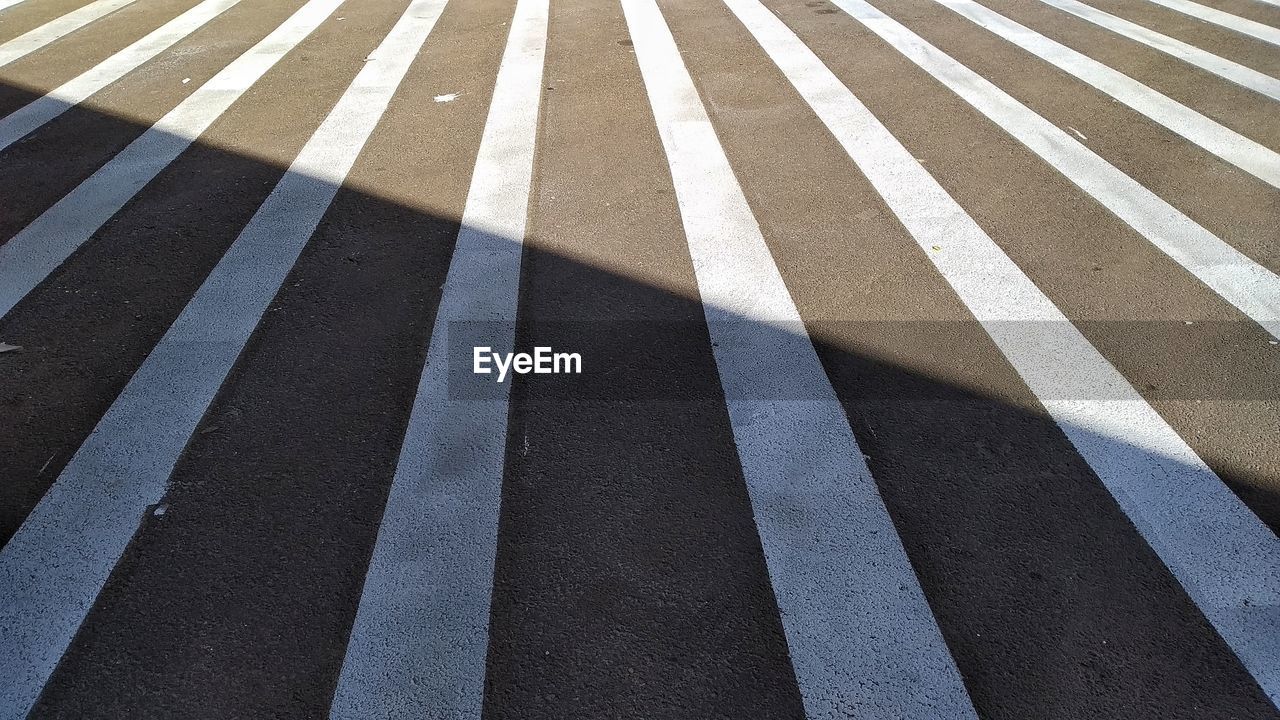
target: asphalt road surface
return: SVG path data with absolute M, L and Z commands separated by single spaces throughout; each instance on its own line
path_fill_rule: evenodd
M 1280 2 L 1261 0 L 0 0 L 0 718 L 834 719 L 1209 720 L 1280 718 Z

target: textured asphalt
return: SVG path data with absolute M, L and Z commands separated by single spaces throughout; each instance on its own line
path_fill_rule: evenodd
M 623 6 L 617 1 L 550 0 L 515 342 L 582 354 L 582 375 L 518 375 L 488 397 L 510 397 L 488 616 L 480 629 L 484 694 L 393 716 L 452 719 L 880 717 L 859 703 L 882 678 L 849 676 L 809 698 L 791 660 L 799 643 L 823 644 L 823 627 L 799 637 L 780 605 L 726 402 L 682 214 Z M 721 0 L 656 0 L 788 291 L 824 368 L 978 718 L 1278 719 L 1280 660 L 1248 668 L 1176 575 L 804 99 Z M 0 718 L 326 718 L 338 686 L 457 238 L 517 0 L 451 0 L 171 472 L 163 498 L 138 513 L 136 530 L 33 703 L 0 694 Z M 1276 338 L 853 17 L 826 0 L 764 0 L 764 4 L 848 87 L 1201 458 L 1270 539 L 1271 568 L 1280 557 L 1280 350 Z M 0 322 L 0 341 L 22 349 L 0 353 L 0 545 L 17 536 L 74 456 L 408 6 L 407 0 L 347 0 Z M 1280 192 L 932 0 L 873 0 L 875 6 L 1007 92 L 1271 273 L 1280 273 Z M 243 0 L 167 50 L 0 153 L 0 247 L 301 6 L 303 1 Z M 1034 0 L 979 0 L 983 5 L 1110 66 L 1273 151 L 1280 151 L 1276 101 Z M 138 0 L 0 70 L 0 116 L 8 116 L 195 4 L 197 0 Z M 1280 48 L 1142 0 L 1089 0 L 1090 5 L 1277 78 Z M 88 3 L 84 0 L 26 0 L 0 11 L 0 45 Z M 1230 14 L 1280 28 L 1280 7 L 1260 0 L 1205 0 Z M 385 677 L 369 697 L 433 680 Z M 1256 627 L 1280 633 L 1278 593 Z M 450 348 L 451 373 L 468 373 L 470 347 Z M 1206 553 L 1230 556 L 1230 538 L 1207 535 Z M 13 632 L 13 612 L 0 617 L 0 655 Z M 1279 634 L 1256 638 L 1259 647 L 1280 647 Z M 805 531 L 804 507 L 788 518 Z M 1280 578 L 1244 579 L 1274 589 Z

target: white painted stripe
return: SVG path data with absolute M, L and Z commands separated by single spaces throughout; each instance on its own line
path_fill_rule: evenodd
M 1044 3 L 1182 60 L 1190 64 L 1280 102 L 1280 80 L 1208 52 L 1199 48 L 1154 31 L 1075 0 L 1039 0 Z
M 0 151 L 7 147 L 75 105 L 80 103 L 186 37 L 229 8 L 237 4 L 240 0 L 205 0 L 80 75 L 0 120 Z
M 986 80 L 863 0 L 831 0 L 1031 150 L 1215 292 L 1280 339 L 1280 277 L 1238 251 L 1094 153 L 1079 142 Z
M 0 10 L 3 10 L 18 4 L 26 0 L 0 0 Z
M 0 671 L 0 719 L 13 720 L 24 717 L 77 630 L 134 533 L 148 506 L 159 502 L 180 455 L 230 369 L 322 217 L 433 26 L 447 0 L 414 0 L 364 66 L 246 227 L 165 334 L 35 509 L 0 553 Z
M 24 34 L 0 45 L 0 66 L 9 64 L 135 1 L 136 0 L 95 0 L 95 1 L 51 21 Z
M 449 393 L 451 323 L 484 323 L 486 342 L 497 352 L 510 352 L 514 344 L 521 258 L 534 161 L 548 22 L 548 0 L 518 0 L 500 66 L 457 238 L 406 432 L 330 713 L 334 720 L 413 717 L 434 720 L 477 720 L 481 717 L 490 609 L 507 430 L 508 384 L 495 399 L 454 398 Z M 453 360 L 470 362 L 470 355 L 456 353 Z
M 1280 599 L 1280 542 L 1191 450 L 1172 429 L 901 144 L 782 22 L 755 0 L 724 0 L 792 83 L 860 169 L 1070 439 L 1144 537 L 1273 700 L 1280 701 Z
M 1229 129 L 1120 72 L 1050 39 L 971 0 L 934 0 L 940 4 L 1117 100 L 1134 110 L 1211 153 L 1275 187 L 1280 189 L 1280 154 Z
M 1188 0 L 1148 0 L 1154 3 L 1196 18 L 1272 44 L 1280 45 L 1280 29 L 1234 15 Z
M 974 709 L 847 420 L 716 135 L 666 23 L 653 0 L 621 0 L 634 47 L 669 164 L 738 452 L 807 716 L 815 720 L 855 716 L 885 718 L 977 718 Z
M 0 248 L 0 319 L 68 258 L 138 192 L 175 159 L 262 76 L 330 16 L 344 0 L 311 0 L 269 35 L 215 75 L 116 156 Z

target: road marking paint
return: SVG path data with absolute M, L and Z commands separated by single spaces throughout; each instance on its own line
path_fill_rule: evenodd
M 7 65 L 117 10 L 130 4 L 136 0 L 97 0 L 91 3 L 48 22 L 43 25 L 0 45 L 0 66 Z
M 1118 71 L 1050 39 L 971 0 L 933 0 L 965 18 L 1086 83 L 1198 146 L 1275 187 L 1280 189 L 1280 154 L 1225 127 Z
M 197 30 L 229 8 L 237 4 L 240 0 L 205 0 L 92 68 L 0 120 L 0 151 L 122 77 Z
M 15 305 L 69 257 L 134 196 L 176 158 L 259 79 L 333 13 L 344 0 L 310 0 L 279 27 L 211 78 L 101 168 L 0 247 L 0 318 L 4 317 Z
M 161 501 L 170 475 L 196 427 L 339 188 L 444 7 L 445 0 L 414 0 L 349 86 L 273 190 L 71 460 L 51 488 L 0 553 L 0 669 L 0 718 L 8 720 L 25 717 L 132 537 L 148 507 Z M 338 4 L 332 1 L 307 10 L 306 26 L 313 26 Z M 276 47 L 256 62 L 268 67 L 283 50 Z
M 627 23 L 669 164 L 740 459 L 806 713 L 813 719 L 849 716 L 976 718 L 974 709 L 844 413 L 770 253 L 662 15 L 653 0 L 621 0 Z
M 26 0 L 0 0 L 0 10 L 3 10 L 18 4 Z
M 494 331 L 485 338 L 495 352 L 510 352 L 514 344 L 521 257 L 533 171 L 548 22 L 548 0 L 518 0 L 498 73 L 459 230 L 410 417 L 330 713 L 332 719 L 412 717 L 451 720 L 481 717 L 490 610 L 506 442 L 509 383 L 492 399 L 458 399 L 449 397 L 450 323 L 484 323 Z
M 1275 45 L 1280 45 L 1280 29 L 1247 19 L 1188 0 L 1148 0 L 1151 2 L 1196 18 Z
M 823 122 L 1069 438 L 1138 529 L 1275 704 L 1280 702 L 1280 591 L 1280 540 L 1252 513 L 939 184 L 797 36 L 756 0 L 724 0 Z
M 1045 4 L 1076 16 L 1118 34 L 1180 59 L 1194 66 L 1280 102 L 1280 80 L 1116 16 L 1075 0 L 1039 0 Z
M 1215 292 L 1275 336 L 1280 338 L 1280 277 L 1239 252 L 1067 134 L 964 65 L 863 0 L 831 0 L 837 5 L 1044 160 Z

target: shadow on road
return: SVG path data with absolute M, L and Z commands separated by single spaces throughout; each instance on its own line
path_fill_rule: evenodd
M 172 480 L 163 516 L 148 515 L 32 716 L 319 717 L 327 712 L 430 334 L 459 221 L 379 198 L 374 189 L 343 188 L 185 450 Z M 583 375 L 514 378 L 490 643 L 489 717 L 601 716 L 612 708 L 654 717 L 782 717 L 800 709 L 699 301 L 539 247 L 536 226 L 525 250 L 518 350 L 542 345 L 583 355 Z M 990 368 L 1001 379 L 985 389 L 965 370 L 922 371 L 997 353 L 977 323 L 816 323 L 807 327 L 977 707 L 985 717 L 1270 717 L 1274 710 L 1056 425 L 1000 362 Z M 0 339 L 25 348 L 0 357 L 0 541 L 11 537 L 286 169 L 197 142 L 0 323 Z M 7 239 L 146 129 L 87 108 L 74 108 L 0 155 L 0 237 Z M 1214 468 L 1273 529 L 1280 526 L 1276 480 Z M 1224 380 L 1217 401 L 1277 397 L 1269 373 Z M 1148 325 L 1114 329 L 1170 342 L 1190 330 Z M 1147 454 L 1120 438 L 1092 437 L 1119 460 Z M 0 111 L 6 114 L 37 96 L 20 88 L 2 87 Z M 465 377 L 471 363 L 470 341 L 451 354 Z

